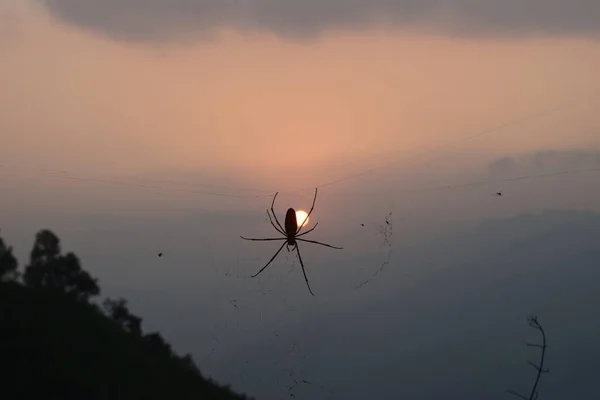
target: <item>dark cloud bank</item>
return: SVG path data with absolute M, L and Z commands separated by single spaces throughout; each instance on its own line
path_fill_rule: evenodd
M 477 0 L 251 0 L 37 0 L 44 3 L 52 14 L 64 21 L 120 39 L 139 41 L 161 41 L 176 38 L 189 32 L 207 32 L 215 28 L 223 26 L 270 32 L 289 39 L 301 39 L 312 38 L 332 29 L 358 29 L 380 24 L 389 24 L 399 27 L 423 27 L 440 33 L 468 36 L 569 35 L 596 37 L 600 31 L 600 1 L 596 0 Z

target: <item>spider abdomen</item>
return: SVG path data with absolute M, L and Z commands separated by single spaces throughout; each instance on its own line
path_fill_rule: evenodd
M 285 227 L 286 235 L 291 236 L 295 235 L 297 231 L 298 227 L 296 213 L 294 209 L 290 207 L 287 211 L 285 221 Z

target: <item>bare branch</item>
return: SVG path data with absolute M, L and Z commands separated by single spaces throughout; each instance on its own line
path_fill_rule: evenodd
M 540 371 L 541 369 L 541 368 L 532 362 L 530 361 L 528 361 L 526 362 L 537 370 Z
M 531 347 L 535 347 L 544 348 L 544 346 L 539 344 L 526 343 L 526 346 Z
M 511 390 L 507 390 L 507 392 L 516 396 L 525 400 L 529 400 L 528 398 L 516 392 Z
M 537 388 L 542 373 L 546 373 L 550 370 L 542 368 L 544 365 L 545 353 L 547 346 L 546 335 L 543 327 L 539 324 L 537 316 L 529 316 L 528 319 L 529 326 L 538 330 L 539 330 L 542 336 L 542 343 L 538 344 L 526 343 L 527 347 L 536 347 L 541 348 L 541 352 L 539 366 L 530 361 L 526 362 L 537 370 L 537 374 L 532 388 L 529 396 L 522 395 L 512 390 L 508 390 L 507 392 L 520 398 L 526 400 L 538 400 L 538 395 Z

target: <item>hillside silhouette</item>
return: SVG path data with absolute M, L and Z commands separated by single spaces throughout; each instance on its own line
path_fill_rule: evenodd
M 204 378 L 190 355 L 178 356 L 158 332 L 143 333 L 141 318 L 130 313 L 125 299 L 106 299 L 100 304 L 90 301 L 101 294 L 98 281 L 82 268 L 76 255 L 72 253 L 62 254 L 58 237 L 49 230 L 41 230 L 36 236 L 28 264 L 21 273 L 11 247 L 0 237 L 0 359 L 5 367 L 1 379 L 0 399 L 54 398 L 72 399 L 249 399 L 244 395 L 239 395 L 209 379 Z

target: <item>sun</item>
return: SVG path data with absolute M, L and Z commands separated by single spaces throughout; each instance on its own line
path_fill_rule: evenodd
M 308 226 L 310 219 L 306 217 L 308 217 L 308 213 L 302 210 L 297 210 L 296 212 L 297 226 L 300 227 L 306 218 L 306 222 L 304 225 L 305 227 Z

